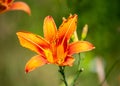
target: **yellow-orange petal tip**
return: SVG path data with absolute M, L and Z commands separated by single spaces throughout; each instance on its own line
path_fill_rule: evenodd
M 42 66 L 48 62 L 42 57 L 43 56 L 37 55 L 33 57 L 27 62 L 25 69 L 26 74 L 27 73 L 41 66 Z

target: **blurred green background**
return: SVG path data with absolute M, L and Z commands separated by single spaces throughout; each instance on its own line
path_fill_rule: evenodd
M 60 74 L 58 72 L 58 67 L 55 65 L 46 65 L 37 69 L 34 71 L 27 74 L 25 74 L 24 69 L 24 67 L 26 63 L 30 58 L 36 54 L 36 53 L 33 52 L 25 48 L 21 47 L 17 38 L 16 33 L 18 31 L 29 31 L 40 35 L 43 36 L 43 22 L 44 18 L 48 15 L 51 15 L 54 19 L 58 27 L 61 23 L 62 21 L 62 17 L 68 17 L 70 13 L 74 14 L 75 12 L 78 16 L 78 20 L 77 33 L 79 34 L 79 38 L 80 40 L 82 28 L 87 23 L 89 27 L 89 31 L 86 40 L 94 44 L 96 48 L 95 50 L 88 52 L 84 53 L 85 57 L 82 61 L 81 67 L 83 67 L 85 71 L 81 73 L 79 78 L 76 84 L 76 86 L 100 86 L 100 84 L 98 75 L 96 71 L 96 58 L 101 58 L 104 64 L 104 70 L 107 77 L 106 79 L 108 86 L 120 86 L 120 0 L 66 0 L 20 0 L 25 2 L 30 6 L 32 14 L 33 15 L 29 16 L 25 13 L 21 11 L 11 11 L 0 15 L 0 86 L 59 86 L 59 84 L 61 84 L 60 78 L 61 78 Z M 75 72 L 76 64 L 72 67 L 67 67 L 66 72 L 68 78 L 73 75 L 75 74 Z

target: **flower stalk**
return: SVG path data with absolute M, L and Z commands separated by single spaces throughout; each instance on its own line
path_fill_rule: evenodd
M 63 79 L 62 79 L 65 85 L 65 86 L 69 86 L 68 85 L 65 74 L 64 69 L 65 71 L 65 66 L 61 67 L 63 66 L 59 66 L 59 73 L 62 75 Z

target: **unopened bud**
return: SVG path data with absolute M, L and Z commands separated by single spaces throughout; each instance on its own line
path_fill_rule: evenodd
M 83 28 L 81 38 L 83 40 L 86 38 L 88 30 L 88 25 L 86 23 L 85 26 Z

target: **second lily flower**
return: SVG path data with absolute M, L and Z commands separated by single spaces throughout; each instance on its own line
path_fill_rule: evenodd
M 29 6 L 24 2 L 20 1 L 13 2 L 15 1 L 13 0 L 0 0 L 0 14 L 8 11 L 15 10 L 21 10 L 25 12 L 30 15 L 31 13 Z

